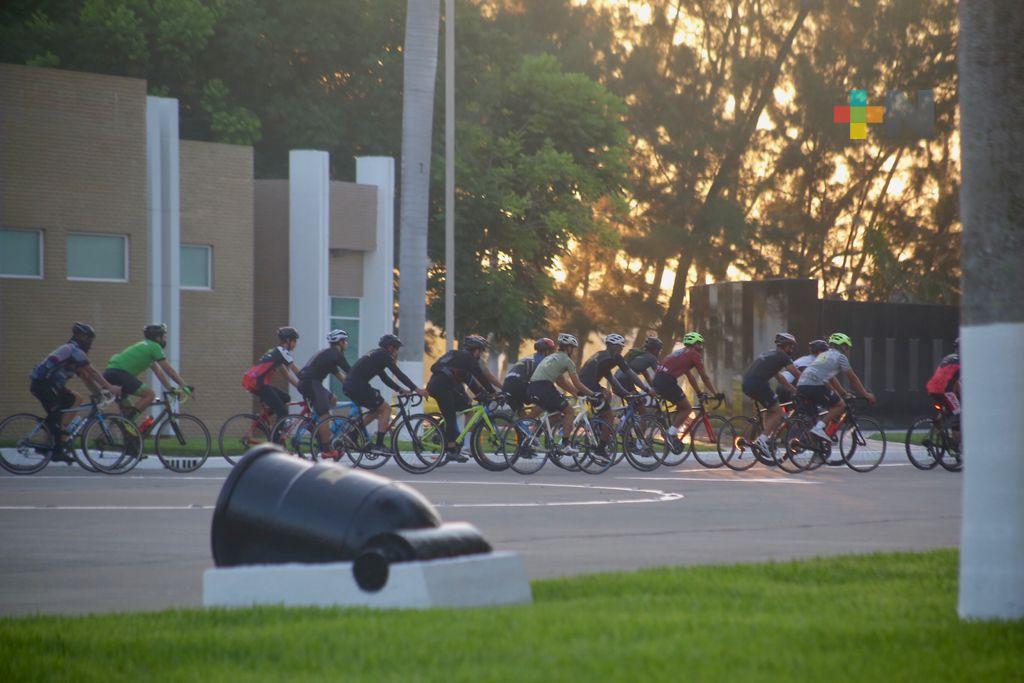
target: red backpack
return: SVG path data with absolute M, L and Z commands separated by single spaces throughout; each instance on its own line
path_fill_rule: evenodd
M 266 362 L 258 363 L 250 368 L 242 377 L 242 387 L 249 391 L 253 392 L 259 389 L 264 383 L 265 376 L 274 369 L 274 364 L 271 360 Z

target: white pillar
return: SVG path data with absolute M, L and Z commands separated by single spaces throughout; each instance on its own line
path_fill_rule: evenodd
M 357 349 L 362 356 L 377 346 L 378 339 L 383 335 L 394 331 L 393 317 L 394 303 L 394 235 L 395 163 L 392 157 L 356 157 L 356 183 L 376 186 L 377 192 L 376 249 L 363 254 L 363 294 L 360 311 L 360 336 Z
M 168 324 L 168 361 L 180 370 L 180 196 L 178 101 L 172 98 L 147 97 L 147 189 L 149 232 L 148 267 L 148 322 Z
M 296 364 L 300 367 L 323 345 L 329 322 L 328 272 L 329 256 L 329 156 L 327 152 L 308 150 L 291 150 L 289 157 L 289 324 L 298 330 L 300 337 L 294 353 Z M 292 387 L 292 395 L 297 398 L 297 391 Z

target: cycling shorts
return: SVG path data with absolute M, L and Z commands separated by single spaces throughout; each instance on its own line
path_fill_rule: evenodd
M 568 402 L 563 394 L 559 392 L 556 386 L 552 381 L 546 380 L 540 380 L 536 381 L 531 381 L 529 385 L 529 394 L 533 401 L 542 408 L 545 412 L 560 412 L 564 410 L 568 407 Z
M 529 383 L 524 378 L 516 376 L 507 376 L 502 386 L 502 390 L 509 396 L 509 406 L 516 412 L 522 411 L 526 404 L 530 402 L 528 387 Z
M 754 400 L 765 408 L 771 408 L 779 403 L 779 399 L 775 392 L 768 381 L 757 379 L 743 380 L 742 387 L 744 394 Z
M 798 396 L 813 404 L 815 408 L 831 408 L 838 404 L 840 400 L 839 396 L 826 385 L 803 385 L 797 387 Z
M 108 368 L 102 373 L 105 380 L 111 384 L 122 388 L 122 398 L 134 395 L 138 395 L 146 385 L 135 376 L 124 370 L 113 368 Z
M 655 376 L 652 382 L 652 387 L 660 398 L 682 407 L 687 407 L 689 403 L 681 387 L 674 376 L 666 372 L 658 371 Z
M 52 423 L 52 418 L 58 415 L 59 411 L 69 409 L 75 405 L 75 394 L 65 387 L 41 380 L 32 380 L 30 387 L 30 391 L 39 401 L 47 414 L 48 422 Z
M 343 386 L 344 393 L 357 405 L 370 411 L 374 411 L 380 407 L 385 401 L 378 390 L 367 383 L 351 382 L 346 382 Z
M 299 390 L 301 394 L 310 404 L 318 417 L 326 417 L 334 406 L 332 393 L 321 384 L 312 380 L 299 381 Z

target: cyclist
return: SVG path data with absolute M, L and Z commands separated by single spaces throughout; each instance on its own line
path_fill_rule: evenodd
M 613 368 L 618 368 L 619 372 L 626 374 L 632 385 L 642 387 L 645 392 L 652 392 L 645 382 L 627 364 L 622 354 L 626 341 L 622 335 L 615 333 L 605 336 L 605 349 L 594 354 L 582 367 L 579 374 L 581 382 L 600 397 L 594 405 L 594 411 L 609 425 L 613 424 L 609 392 L 601 386 L 601 380 L 606 378 L 618 396 L 625 396 L 628 392 L 612 373 Z
M 557 350 L 544 358 L 537 366 L 532 375 L 528 389 L 531 400 L 547 412 L 561 414 L 563 431 L 560 449 L 563 453 L 572 455 L 575 451 L 567 444 L 575 417 L 575 411 L 569 404 L 564 395 L 559 392 L 557 386 L 575 395 L 588 395 L 596 398 L 598 394 L 587 387 L 581 382 L 577 374 L 576 366 L 571 357 L 579 347 L 579 341 L 573 334 L 561 333 L 557 337 Z
M 163 387 L 172 389 L 171 379 L 187 394 L 191 394 L 193 388 L 186 384 L 166 358 L 164 351 L 167 341 L 167 326 L 162 323 L 145 325 L 143 330 L 144 340 L 131 345 L 111 357 L 103 376 L 110 384 L 122 387 L 122 412 L 127 418 L 132 419 L 152 405 L 156 398 L 155 392 L 137 377 L 142 373 L 151 368 Z M 148 418 L 140 428 L 143 433 L 152 423 L 152 419 Z M 126 404 L 129 396 L 137 396 L 139 400 L 134 405 Z
M 803 399 L 813 404 L 815 410 L 820 407 L 828 407 L 828 413 L 820 419 L 809 432 L 819 438 L 827 441 L 831 438 L 825 431 L 826 424 L 838 419 L 845 407 L 845 401 L 831 391 L 837 384 L 838 376 L 842 373 L 847 377 L 857 393 L 867 399 L 870 404 L 875 404 L 875 396 L 864 387 L 861 381 L 850 365 L 847 355 L 852 346 L 852 341 L 849 336 L 841 332 L 834 332 L 827 340 L 829 349 L 820 355 L 803 371 L 797 382 L 797 394 Z
M 94 394 L 104 389 L 119 398 L 122 388 L 111 384 L 90 364 L 87 354 L 96 335 L 94 329 L 88 324 L 75 322 L 72 327 L 71 338 L 52 352 L 34 368 L 30 375 L 30 392 L 40 402 L 46 413 L 45 423 L 58 446 L 53 458 L 70 463 L 71 459 L 62 454 L 59 447 L 67 439 L 63 428 L 71 419 L 74 414 L 60 412 L 81 404 L 81 398 L 65 386 L 72 375 L 77 375 Z
M 292 354 L 300 335 L 293 327 L 286 326 L 278 329 L 277 333 L 279 345 L 269 350 L 258 359 L 256 363 L 244 374 L 242 382 L 244 388 L 257 397 L 267 409 L 275 415 L 275 423 L 287 416 L 288 394 L 269 383 L 270 374 L 277 369 L 293 387 L 299 388 L 298 373 Z
M 488 346 L 486 339 L 478 335 L 470 335 L 465 337 L 458 350 L 448 351 L 431 366 L 432 375 L 427 385 L 427 392 L 436 400 L 445 422 L 446 456 L 449 461 L 465 462 L 469 459 L 460 453 L 456 440 L 458 436 L 457 413 L 470 407 L 470 401 L 462 386 L 472 378 L 481 390 L 476 392 L 479 397 L 488 391 L 488 386 L 500 391 L 500 386 L 492 381 L 483 371 L 481 356 Z
M 955 352 L 942 358 L 936 370 L 926 384 L 926 390 L 932 399 L 945 407 L 947 411 L 954 415 L 960 415 L 960 360 L 958 352 L 959 341 L 958 337 L 954 343 Z
M 625 356 L 626 361 L 632 371 L 647 381 L 648 386 L 652 382 L 659 360 L 658 355 L 663 347 L 663 342 L 656 337 L 649 337 L 644 340 L 642 349 L 632 348 Z M 633 393 L 637 391 L 638 387 L 626 373 L 620 370 L 615 373 L 615 378 L 628 393 Z M 619 394 L 620 398 L 624 398 L 624 394 Z
M 657 367 L 652 386 L 659 397 L 676 405 L 676 410 L 673 414 L 672 423 L 668 430 L 669 438 L 677 442 L 680 431 L 685 434 L 690 413 L 692 408 L 677 380 L 684 374 L 697 395 L 703 396 L 692 374 L 693 369 L 697 370 L 709 394 L 721 399 L 725 397 L 717 392 L 703 365 L 702 354 L 704 347 L 704 338 L 699 332 L 687 332 L 683 338 L 684 348 L 671 353 L 661 360 Z M 676 442 L 672 449 L 680 447 Z
M 335 403 L 335 396 L 322 385 L 328 375 L 333 375 L 338 381 L 344 383 L 345 374 L 351 370 L 344 353 L 348 345 L 348 333 L 344 330 L 336 329 L 329 332 L 326 337 L 328 346 L 314 355 L 298 374 L 298 390 L 310 405 L 319 418 L 326 417 Z M 321 444 L 328 443 L 331 437 L 329 424 L 325 422 L 319 426 L 318 433 Z M 325 451 L 323 457 L 337 459 L 338 454 L 333 451 Z
M 359 358 L 348 373 L 343 384 L 343 392 L 357 405 L 368 410 L 362 419 L 365 426 L 377 419 L 376 449 L 383 449 L 383 441 L 390 419 L 390 406 L 383 398 L 378 390 L 369 384 L 372 379 L 378 378 L 389 388 L 404 395 L 415 393 L 426 397 L 426 391 L 420 388 L 400 370 L 396 362 L 398 350 L 403 344 L 398 336 L 388 333 L 379 338 L 378 348 Z M 409 388 L 407 392 L 388 376 L 387 370 Z
M 802 372 L 808 366 L 822 353 L 828 350 L 828 345 L 826 341 L 819 339 L 810 342 L 808 346 L 809 353 L 794 360 L 792 365 Z M 780 403 L 789 403 L 795 400 L 796 396 L 795 385 L 797 376 L 784 369 L 781 373 L 782 377 L 786 380 L 793 389 L 787 389 L 784 385 L 780 384 L 776 391 Z
M 537 365 L 546 357 L 555 351 L 556 347 L 555 342 L 549 338 L 538 338 L 534 344 L 534 352 L 533 356 L 521 359 L 507 371 L 501 390 L 509 396 L 509 405 L 517 414 L 523 411 L 526 404 L 530 402 L 528 388 L 530 379 Z
M 780 372 L 786 369 L 792 376 L 799 377 L 801 372 L 793 363 L 791 357 L 796 348 L 796 338 L 788 332 L 780 332 L 774 337 L 775 349 L 763 353 L 757 357 L 744 373 L 742 380 L 742 389 L 745 395 L 754 400 L 766 409 L 764 417 L 764 430 L 757 438 L 757 444 L 766 455 L 769 451 L 767 435 L 773 434 L 782 421 L 783 413 L 777 396 L 770 384 L 771 379 L 775 378 L 782 388 L 795 393 L 795 388 Z

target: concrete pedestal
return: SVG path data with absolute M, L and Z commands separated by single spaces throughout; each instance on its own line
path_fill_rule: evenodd
M 532 603 L 532 594 L 521 560 L 517 554 L 509 552 L 495 552 L 448 559 L 392 564 L 386 585 L 377 592 L 366 592 L 357 585 L 352 572 L 352 563 L 299 564 L 267 565 L 207 569 L 203 577 L 203 605 L 209 607 L 244 607 L 256 605 L 374 607 L 379 609 L 489 606 Z

